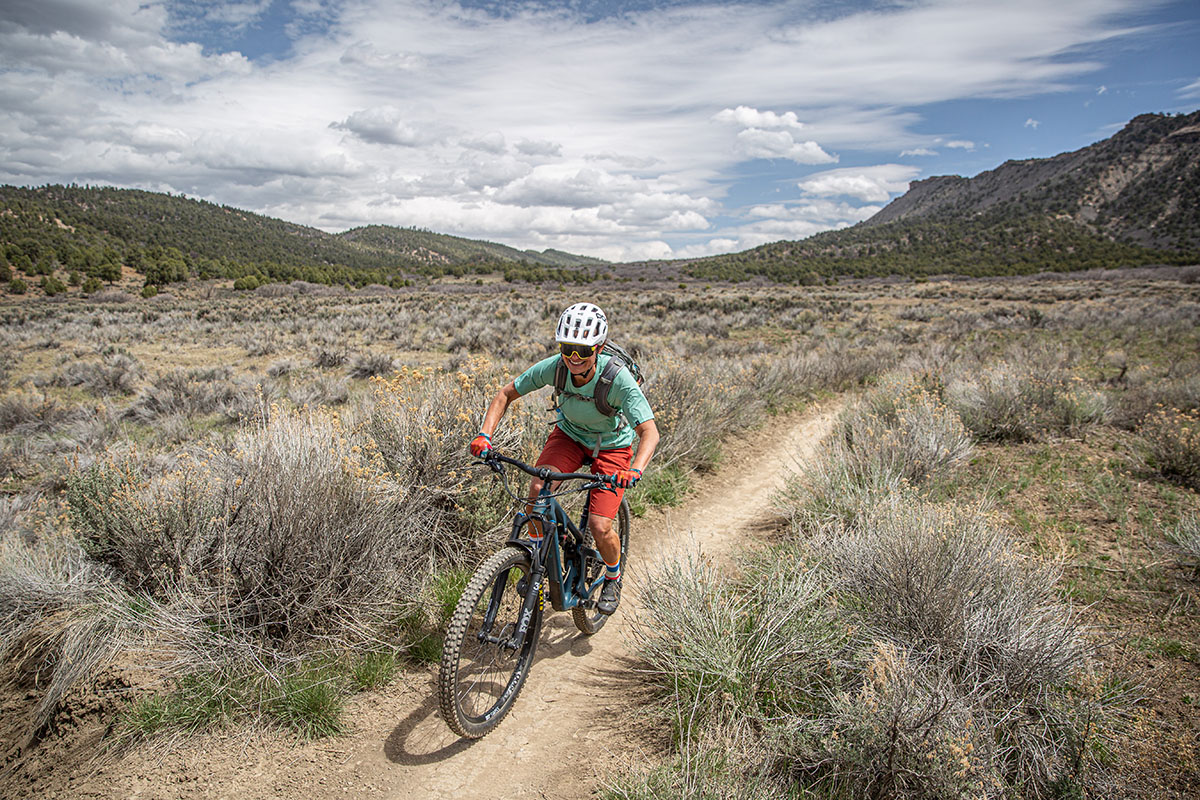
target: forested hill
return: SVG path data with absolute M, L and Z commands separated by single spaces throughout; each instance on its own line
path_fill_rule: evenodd
M 1044 159 L 1011 161 L 975 177 L 943 176 L 914 182 L 907 192 L 860 225 L 795 241 L 781 241 L 740 253 L 687 262 L 682 269 L 701 278 L 738 278 L 761 273 L 777 280 L 815 281 L 834 275 L 1020 274 L 1048 270 L 1064 271 L 1161 263 L 1200 264 L 1200 112 L 1184 115 L 1144 114 L 1133 119 L 1116 135 L 1079 150 Z
M 371 226 L 335 234 L 225 206 L 181 196 L 128 189 L 51 185 L 33 188 L 0 185 L 0 259 L 30 275 L 53 275 L 55 269 L 96 276 L 103 264 L 125 264 L 145 274 L 149 284 L 161 284 L 192 277 L 256 277 L 251 282 L 300 279 L 323 283 L 401 283 L 414 276 L 502 271 L 515 278 L 572 280 L 590 278 L 599 260 L 552 250 L 536 252 L 415 229 Z

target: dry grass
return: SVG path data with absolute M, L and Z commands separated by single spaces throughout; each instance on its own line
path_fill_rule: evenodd
M 788 564 L 778 585 L 757 565 L 738 578 L 684 571 L 672 579 L 708 587 L 695 601 L 698 628 L 671 628 L 699 641 L 685 670 L 665 661 L 655 668 L 681 677 L 676 728 L 689 745 L 672 770 L 652 771 L 632 795 L 757 796 L 787 778 L 850 793 L 949 794 L 995 778 L 1042 793 L 1084 719 L 1101 742 L 1112 717 L 1111 691 L 1082 669 L 1036 698 L 1039 725 L 989 744 L 978 733 L 1010 699 L 997 686 L 1040 686 L 1055 669 L 1052 658 L 1032 647 L 1033 678 L 1021 683 L 1011 632 L 1023 624 L 1049 642 L 1052 623 L 1069 626 L 1054 603 L 1038 604 L 1047 576 L 1017 555 L 1003 573 L 1005 549 L 967 522 L 949 551 L 920 532 L 947 530 L 938 501 L 959 493 L 975 440 L 1063 450 L 1110 434 L 1109 421 L 1165 443 L 1138 481 L 1179 474 L 1166 456 L 1187 450 L 1189 425 L 1158 426 L 1158 403 L 1185 416 L 1197 410 L 1200 291 L 1171 274 L 1113 278 L 849 284 L 811 289 L 719 287 L 700 295 L 650 285 L 593 287 L 620 343 L 640 352 L 664 439 L 654 465 L 674 484 L 720 460 L 720 437 L 824 393 L 861 388 L 900 364 L 905 375 L 869 388 L 807 480 L 793 487 L 788 514 L 807 531 L 840 531 L 846 565 L 834 607 L 798 569 L 827 569 L 814 550 Z M 436 291 L 358 293 L 301 286 L 230 296 L 220 290 L 145 301 L 128 296 L 0 305 L 0 479 L 9 498 L 0 509 L 0 637 L 10 664 L 54 676 L 52 692 L 37 691 L 43 721 L 70 684 L 85 688 L 114 656 L 159 667 L 158 675 L 287 675 L 332 646 L 404 648 L 406 620 L 423 619 L 414 634 L 424 643 L 432 631 L 428 580 L 491 546 L 506 509 L 491 483 L 474 479 L 463 451 L 494 388 L 548 353 L 547 331 L 574 294 L 457 283 Z M 1068 568 L 1067 595 L 1102 598 L 1105 576 L 1173 586 L 1158 566 Z M 497 437 L 502 447 L 532 456 L 544 435 L 543 398 L 525 400 Z M 1014 513 L 986 530 L 1018 530 L 1027 544 L 1086 536 Z M 939 567 L 992 601 L 993 616 L 938 583 L 921 565 Z M 1146 632 L 1162 664 L 1190 664 L 1167 631 Z M 1187 593 L 1150 584 L 1174 620 L 1191 613 Z M 862 609 L 894 594 L 907 568 L 914 594 L 861 620 Z M 1070 774 L 1077 785 L 1100 787 L 1104 771 L 1084 757 Z M 962 565 L 970 558 L 1010 583 L 1011 597 Z M 61 519 L 63 488 L 76 495 L 75 518 Z M 698 720 L 726 713 L 748 721 L 703 727 Z M 1179 507 L 1197 511 L 1194 492 L 1181 480 Z M 902 499 L 907 512 L 880 517 L 887 498 Z M 879 768 L 884 755 L 915 773 Z M 869 626 L 876 618 L 898 632 L 888 637 Z M 358 574 L 383 576 L 378 586 L 364 586 Z M 793 609 L 787 621 L 772 615 L 772 607 Z M 969 769 L 954 760 L 970 745 Z M 1059 640 L 1072 659 L 1078 640 Z M 836 729 L 845 748 L 827 750 Z M 810 720 L 843 720 L 830 730 Z M 975 476 L 997 486 L 1006 476 Z

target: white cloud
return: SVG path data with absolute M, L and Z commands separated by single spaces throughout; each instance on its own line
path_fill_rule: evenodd
M 1040 121 L 1032 118 L 1027 118 L 1024 124 L 1024 127 L 1036 129 L 1040 126 Z
M 506 144 L 504 135 L 498 131 L 492 131 L 479 136 L 466 138 L 460 140 L 459 144 L 466 149 L 483 151 L 495 154 L 500 154 L 506 152 Z
M 361 67 L 372 71 L 387 70 L 416 71 L 427 66 L 426 60 L 415 53 L 391 52 L 381 50 L 370 42 L 358 41 L 347 47 L 338 59 L 341 64 L 351 67 Z
M 1193 98 L 1200 97 L 1200 79 L 1198 79 L 1187 86 L 1183 87 L 1179 92 L 1180 96 L 1184 98 Z
M 844 168 L 820 172 L 806 178 L 797 185 L 806 194 L 824 196 L 845 196 L 854 197 L 869 203 L 887 202 L 891 195 L 907 191 L 909 182 L 921 172 L 919 168 L 898 164 L 884 164 L 872 166 Z
M 285 57 L 257 62 L 210 45 L 232 26 L 253 32 L 270 23 L 266 0 L 170 5 L 173 16 L 187 10 L 188 29 L 173 28 L 166 3 L 150 0 L 9 0 L 0 6 L 0 180 L 17 183 L 88 180 L 187 193 L 331 229 L 373 222 L 426 227 L 525 246 L 663 258 L 677 242 L 715 247 L 851 224 L 875 206 L 815 206 L 836 193 L 878 204 L 915 174 L 886 174 L 877 167 L 821 173 L 803 181 L 801 203 L 779 206 L 777 219 L 748 215 L 727 197 L 753 194 L 743 161 L 760 158 L 829 165 L 852 149 L 931 155 L 922 106 L 956 100 L 1026 97 L 1059 90 L 1100 66 L 1095 45 L 1132 32 L 1118 18 L 1141 9 L 1133 0 L 1095 0 L 903 3 L 815 18 L 805 3 L 712 3 L 625 13 L 583 24 L 568 4 L 524 4 L 501 16 L 438 0 L 358 0 L 352 3 L 292 0 L 292 10 L 330 25 L 289 27 L 281 33 L 295 37 Z M 191 40 L 203 24 L 209 49 Z M 1200 96 L 1200 80 L 1182 92 Z
M 1108 89 L 1106 85 L 1101 85 L 1097 90 L 1097 95 L 1102 95 L 1107 93 Z
M 803 127 L 796 114 L 790 110 L 781 115 L 771 111 L 761 111 L 745 106 L 739 106 L 735 109 L 727 108 L 716 114 L 713 119 L 722 122 L 731 122 L 739 125 L 744 128 L 755 128 L 764 129 L 787 128 L 799 129 Z
M 747 158 L 785 158 L 801 164 L 819 164 L 836 162 L 837 158 L 824 151 L 815 140 L 796 141 L 792 132 L 804 127 L 794 112 L 788 111 L 781 115 L 773 111 L 761 111 L 741 104 L 736 109 L 726 108 L 714 115 L 711 119 L 724 123 L 731 123 L 744 128 L 736 135 L 734 152 Z
M 562 145 L 556 142 L 546 141 L 521 140 L 517 142 L 516 148 L 520 153 L 530 156 L 543 156 L 552 157 L 561 155 Z
M 419 147 L 439 142 L 446 136 L 445 127 L 434 122 L 409 119 L 405 113 L 392 105 L 355 111 L 343 121 L 329 124 L 331 128 L 349 132 L 365 142 L 410 147 Z
M 505 188 L 495 199 L 501 202 L 521 206 L 561 206 L 575 208 L 595 207 L 602 204 L 613 202 L 632 187 L 631 181 L 613 176 L 598 169 L 588 168 L 565 172 L 552 168 L 536 168 L 526 177 Z
M 708 256 L 736 252 L 747 248 L 740 239 L 719 237 L 699 243 L 682 247 L 670 255 L 675 258 L 700 258 Z
M 752 128 L 741 131 L 736 138 L 736 152 L 749 158 L 786 158 L 800 164 L 819 164 L 836 162 L 838 158 L 827 153 L 814 141 L 796 142 L 788 131 L 771 131 Z
M 466 187 L 476 190 L 504 187 L 530 174 L 532 169 L 528 164 L 511 156 L 503 155 L 498 157 L 474 153 L 463 155 L 460 159 L 460 166 L 467 168 L 462 180 Z
M 203 11 L 203 19 L 210 23 L 231 25 L 239 28 L 243 28 L 257 21 L 266 14 L 272 4 L 272 0 L 257 0 L 257 2 L 223 2 L 211 5 Z
M 969 151 L 973 151 L 976 147 L 976 145 L 973 141 L 967 140 L 952 140 L 945 143 L 946 148 L 961 149 Z
M 910 149 L 901 151 L 900 156 L 934 156 L 938 155 L 937 151 L 922 147 Z

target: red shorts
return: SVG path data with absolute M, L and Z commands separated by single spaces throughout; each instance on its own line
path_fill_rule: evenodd
M 555 426 L 536 462 L 536 466 L 547 466 L 564 473 L 577 472 L 586 456 L 590 456 L 592 451 L 572 439 Z M 632 460 L 632 445 L 626 447 L 599 451 L 591 466 L 592 474 L 612 475 L 621 470 L 628 469 Z M 615 493 L 607 490 L 595 489 L 590 492 L 590 514 L 615 519 L 625 489 L 615 487 Z

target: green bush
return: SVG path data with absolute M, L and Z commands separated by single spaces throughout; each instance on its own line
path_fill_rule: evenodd
M 650 467 L 645 476 L 633 489 L 627 490 L 626 496 L 632 513 L 636 516 L 643 516 L 650 507 L 672 507 L 681 504 L 692 486 L 690 474 L 681 464 L 673 463 L 660 468 Z
M 345 729 L 341 719 L 344 703 L 344 696 L 341 688 L 342 676 L 329 664 L 300 664 L 287 672 L 277 693 L 267 704 L 268 715 L 303 738 L 312 739 L 339 734 Z
M 22 295 L 26 293 L 28 289 L 27 283 L 19 278 L 14 278 L 8 282 L 8 289 L 9 293 L 17 295 Z
M 395 654 L 389 651 L 367 652 L 354 660 L 350 675 L 354 687 L 365 690 L 381 688 L 391 682 L 398 668 L 398 664 Z
M 176 681 L 173 691 L 149 696 L 137 700 L 123 715 L 123 721 L 129 733 L 144 738 L 169 730 L 202 731 L 223 727 L 253 708 L 255 692 L 252 682 L 243 675 L 220 671 L 187 674 Z
M 44 275 L 39 282 L 40 287 L 46 295 L 52 297 L 67 291 L 67 287 L 56 277 L 52 275 Z

